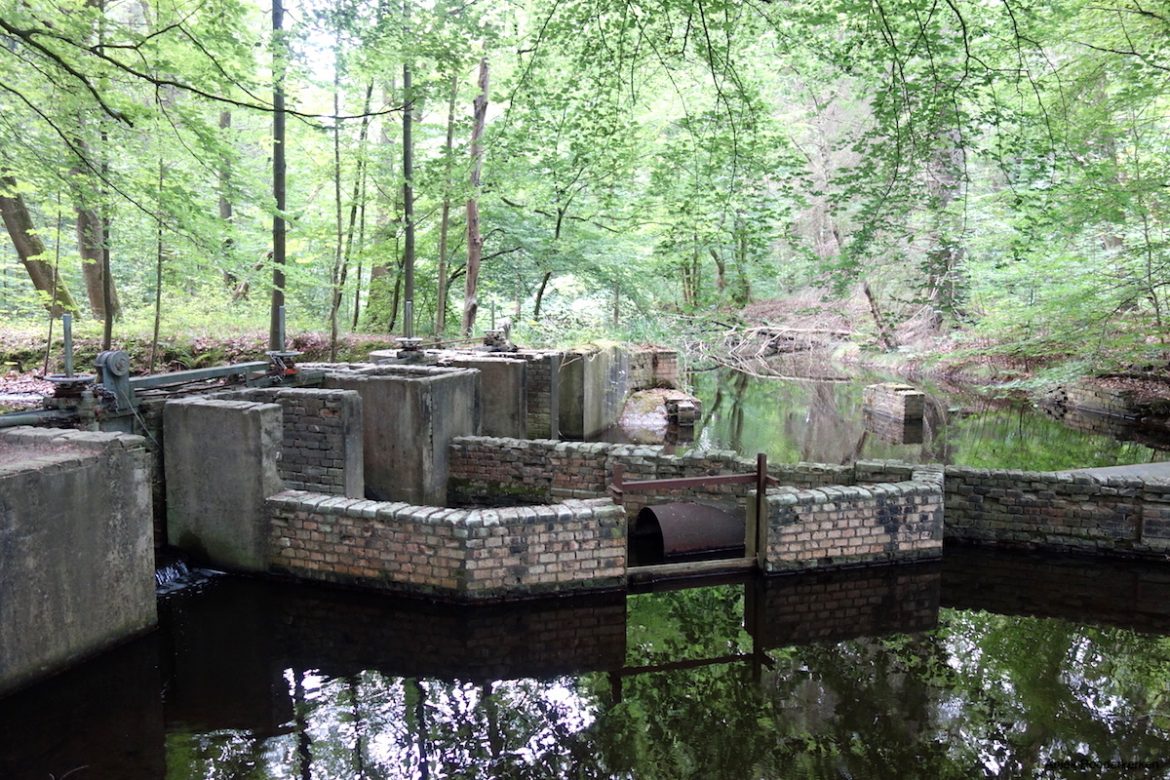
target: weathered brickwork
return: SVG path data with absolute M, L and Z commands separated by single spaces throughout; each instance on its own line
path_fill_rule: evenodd
M 863 402 L 865 410 L 873 414 L 894 420 L 907 422 L 921 420 L 924 414 L 925 402 L 925 394 L 911 386 L 897 383 L 880 383 L 865 387 L 863 391 Z
M 788 488 L 769 489 L 766 499 L 765 556 L 763 567 L 766 572 L 895 561 L 941 556 L 943 540 L 942 474 L 940 469 L 921 468 L 913 473 L 911 481 L 860 486 L 838 486 L 807 490 Z M 754 514 L 754 503 L 748 510 Z
M 858 638 L 929 630 L 936 627 L 940 602 L 940 563 L 929 562 L 919 564 L 809 573 L 800 575 L 767 579 L 748 589 L 745 613 L 748 629 L 763 649 L 815 643 L 834 643 Z
M 629 355 L 627 384 L 630 391 L 660 387 L 679 388 L 679 357 L 677 351 L 649 347 L 647 348 L 631 350 Z
M 349 390 L 281 389 L 244 389 L 207 397 L 277 404 L 282 408 L 282 440 L 280 456 L 277 463 L 279 474 L 287 488 L 360 498 L 364 492 L 362 439 L 361 434 L 361 400 L 359 394 Z
M 527 413 L 527 437 L 535 439 L 559 439 L 559 389 L 558 382 L 562 352 L 550 352 L 521 350 L 513 355 L 528 362 L 526 378 L 528 402 Z
M 607 499 L 573 500 L 550 506 L 513 507 L 494 510 L 464 510 L 337 498 L 290 490 L 269 498 L 271 568 L 311 579 L 404 590 L 457 600 L 523 598 L 545 593 L 625 587 L 626 525 L 623 511 Z
M 1130 554 L 1163 558 L 1170 549 L 1170 484 L 1127 478 L 1087 475 L 946 467 L 947 539 L 962 541 Z
M 828 565 L 844 565 L 940 555 L 942 543 L 942 471 L 937 469 L 874 460 L 847 466 L 795 464 L 768 470 L 770 475 L 789 487 L 768 491 L 767 571 L 774 572 Z M 454 440 L 451 449 L 450 502 L 486 506 L 496 502 L 545 502 L 566 496 L 581 497 L 605 495 L 616 465 L 623 466 L 625 482 L 725 474 L 753 474 L 757 464 L 730 451 L 693 452 L 681 456 L 667 455 L 658 447 L 596 443 L 576 443 L 461 437 Z M 693 501 L 753 510 L 752 484 L 735 484 L 649 492 L 626 491 L 623 500 L 630 519 L 644 506 L 673 501 Z

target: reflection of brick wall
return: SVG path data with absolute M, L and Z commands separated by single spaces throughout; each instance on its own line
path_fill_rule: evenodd
M 1103 477 L 1087 474 L 1035 473 L 950 467 L 946 468 L 947 537 L 954 540 L 1092 551 L 1107 551 L 1161 557 L 1170 549 L 1170 484 L 1119 477 Z
M 803 490 L 791 489 L 770 489 L 767 496 L 766 559 L 765 570 L 769 572 L 941 556 L 943 535 L 942 470 L 924 467 L 913 472 L 911 481 Z
M 857 569 L 828 573 L 811 573 L 768 579 L 749 589 L 746 613 L 748 629 L 764 649 L 820 642 L 829 643 L 893 633 L 909 633 L 932 629 L 937 623 L 940 595 L 940 570 L 937 562 L 905 566 Z
M 269 499 L 271 567 L 309 579 L 365 585 L 458 599 L 518 598 L 548 592 L 625 587 L 626 525 L 621 509 L 606 499 L 583 501 L 569 500 L 553 506 L 515 507 L 492 510 L 463 510 L 336 498 L 290 490 Z
M 530 602 L 520 605 L 480 605 L 464 608 L 415 604 L 398 600 L 355 598 L 355 594 L 309 594 L 279 601 L 278 642 L 298 662 L 335 677 L 374 668 L 387 675 L 487 681 L 546 677 L 622 667 L 625 659 L 626 611 L 624 597 L 590 596 Z
M 1056 557 L 1017 551 L 990 550 L 959 545 L 948 546 L 942 570 L 942 605 L 951 608 L 984 610 L 998 614 L 1062 618 L 1074 621 L 1114 625 L 1137 631 L 1161 634 L 1170 633 L 1170 572 L 1163 565 L 1138 561 L 1079 557 Z

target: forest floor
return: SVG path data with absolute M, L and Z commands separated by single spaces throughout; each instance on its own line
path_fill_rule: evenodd
M 883 327 L 894 348 L 884 349 L 876 319 L 867 298 L 860 289 L 844 300 L 810 288 L 783 299 L 754 302 L 739 310 L 719 313 L 709 319 L 701 336 L 687 345 L 716 357 L 725 365 L 747 364 L 778 355 L 807 354 L 809 349 L 831 354 L 841 366 L 870 369 L 911 379 L 927 378 L 946 385 L 981 388 L 998 395 L 1040 395 L 1048 388 L 1036 377 L 1047 367 L 1035 361 L 1011 360 L 991 339 L 980 339 L 957 328 L 946 329 L 928 306 L 899 319 L 895 325 Z M 131 356 L 133 374 L 166 372 L 263 359 L 267 344 L 267 334 L 189 335 L 162 339 L 152 368 L 150 338 L 119 334 L 115 344 Z M 52 391 L 52 385 L 38 377 L 45 373 L 45 333 L 37 328 L 0 327 L 0 394 L 6 405 L 21 397 L 31 404 Z M 1091 373 L 1076 379 L 1130 395 L 1137 402 L 1170 398 L 1170 370 Z M 387 335 L 351 334 L 339 338 L 337 361 L 363 361 L 371 350 L 395 347 Z M 290 348 L 302 352 L 302 363 L 329 360 L 329 335 L 306 332 L 290 337 Z M 91 372 L 100 347 L 99 338 L 75 337 L 75 363 L 79 372 Z M 60 334 L 56 334 L 48 373 L 60 372 Z
M 977 336 L 958 328 L 945 328 L 938 316 L 926 306 L 886 330 L 895 347 L 887 350 L 880 343 L 879 329 L 869 302 L 860 290 L 844 300 L 827 296 L 816 290 L 806 290 L 788 298 L 751 303 L 737 314 L 737 328 L 744 333 L 763 328 L 775 332 L 822 333 L 825 345 L 841 363 L 914 379 L 926 377 L 944 384 L 987 389 L 994 393 L 1039 396 L 1052 389 L 1052 383 L 1043 381 L 1044 371 L 1057 363 L 1009 358 L 994 340 Z M 1170 366 L 1146 366 L 1123 371 L 1112 369 L 1072 376 L 1072 380 L 1125 394 L 1138 404 L 1170 398 Z

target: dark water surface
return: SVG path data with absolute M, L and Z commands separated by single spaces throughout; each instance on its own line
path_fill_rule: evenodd
M 609 777 L 639 778 L 1170 777 L 1170 570 L 1146 564 L 1046 558 L 950 548 L 943 563 L 758 580 L 619 597 L 455 610 L 332 589 L 225 577 L 162 600 L 160 630 L 0 703 L 0 778 L 484 778 Z
M 691 376 L 695 393 L 703 402 L 703 423 L 697 427 L 695 444 L 707 448 L 733 449 L 748 455 L 764 451 L 772 462 L 815 462 L 845 464 L 861 459 L 896 459 L 911 462 L 935 462 L 985 468 L 1055 470 L 1170 460 L 1170 435 L 1120 420 L 1082 414 L 1046 412 L 1023 402 L 1011 402 L 946 391 L 926 382 L 913 384 L 928 395 L 922 428 L 908 433 L 865 417 L 862 400 L 865 385 L 883 380 L 879 377 L 835 375 L 829 369 L 824 379 L 761 379 L 730 371 L 701 372 Z
M 112 779 L 597 778 L 1170 778 L 1170 565 L 1036 556 L 948 547 L 941 563 L 760 579 L 636 594 L 460 610 L 324 587 L 223 577 L 162 597 L 159 630 L 0 702 L 0 780 Z M 860 399 L 866 381 L 774 381 L 711 371 L 694 379 L 705 410 L 697 435 L 701 446 L 767 452 L 771 460 L 831 462 L 884 458 L 1010 468 L 1056 469 L 1159 460 L 1167 456 L 1156 436 L 1119 426 L 1112 436 L 1091 431 L 1100 421 L 1056 420 L 1032 409 L 932 391 L 920 442 L 899 444 L 899 433 L 866 422 Z

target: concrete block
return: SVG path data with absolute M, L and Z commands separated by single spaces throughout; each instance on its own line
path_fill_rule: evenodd
M 0 695 L 148 629 L 157 623 L 154 588 L 153 543 L 150 460 L 143 439 L 106 434 L 88 434 L 82 448 L 71 448 L 67 440 L 29 439 L 21 445 L 19 431 L 0 433 L 0 555 Z
M 356 391 L 361 396 L 365 487 L 367 497 L 383 501 L 394 500 L 417 504 L 442 505 L 446 503 L 449 445 L 456 436 L 478 435 L 481 415 L 478 374 L 471 369 L 404 366 L 379 366 L 366 369 L 326 373 L 324 387 Z
M 483 436 L 525 439 L 527 435 L 528 402 L 527 367 L 526 361 L 490 354 L 478 355 L 464 355 L 443 359 L 440 364 L 477 370 L 480 376 L 481 432 Z
M 282 440 L 282 410 L 274 404 L 195 399 L 169 400 L 163 413 L 167 501 L 167 530 L 169 543 L 215 565 L 242 571 L 263 571 L 267 569 L 268 528 L 265 499 L 284 490 L 277 466 Z

